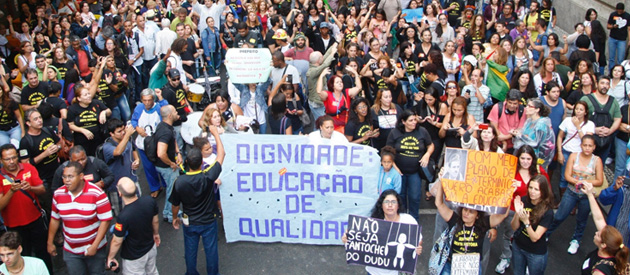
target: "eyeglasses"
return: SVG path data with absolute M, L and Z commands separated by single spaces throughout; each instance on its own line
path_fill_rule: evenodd
M 393 205 L 397 205 L 398 203 L 398 201 L 396 200 L 385 200 L 384 199 L 383 204 Z

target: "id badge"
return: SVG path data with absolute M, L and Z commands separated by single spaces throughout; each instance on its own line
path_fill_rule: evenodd
M 458 254 L 454 253 L 452 256 L 451 270 L 451 274 L 456 275 L 454 274 L 461 275 L 478 275 L 480 267 L 480 253 L 474 253 Z

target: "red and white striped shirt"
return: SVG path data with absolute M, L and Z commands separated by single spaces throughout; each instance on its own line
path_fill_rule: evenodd
M 54 219 L 63 221 L 63 231 L 65 239 L 64 246 L 64 250 L 76 254 L 83 254 L 96 237 L 101 221 L 107 221 L 112 219 L 111 206 L 106 194 L 98 187 L 92 183 L 86 182 L 82 191 L 79 195 L 75 197 L 68 191 L 66 186 L 62 186 L 54 192 L 51 217 Z M 106 238 L 103 239 L 98 246 L 99 249 L 106 245 Z

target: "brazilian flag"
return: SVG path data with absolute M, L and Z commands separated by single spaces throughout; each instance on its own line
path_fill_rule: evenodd
M 507 79 L 508 67 L 505 65 L 501 65 L 494 62 L 495 61 L 488 60 L 487 63 L 488 68 L 486 80 L 486 86 L 490 87 L 491 96 L 496 99 L 500 101 L 504 101 L 508 91 L 509 91 L 509 83 Z

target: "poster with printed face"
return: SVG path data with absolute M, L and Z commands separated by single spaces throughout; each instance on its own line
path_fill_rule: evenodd
M 441 181 L 446 199 L 459 206 L 495 214 L 504 214 L 509 208 L 513 192 L 512 181 L 516 172 L 517 160 L 515 156 L 508 154 L 451 148 L 446 148 L 443 177 Z
M 350 215 L 348 219 L 348 224 L 347 241 L 345 245 L 346 251 L 346 260 L 348 264 L 366 265 L 384 269 L 401 271 L 407 273 L 414 274 L 417 258 L 416 247 L 422 238 L 421 233 L 421 227 L 416 224 L 411 224 L 392 222 L 379 219 Z
M 239 135 L 238 138 L 222 138 L 226 152 L 226 157 L 222 169 L 220 190 L 226 236 L 227 242 L 243 241 L 296 243 L 330 245 L 342 245 L 341 239 L 347 227 L 347 218 L 349 214 L 368 215 L 378 198 L 377 182 L 380 159 L 375 149 L 357 144 L 333 144 L 326 140 L 317 140 L 302 136 L 252 135 Z
M 232 48 L 227 51 L 226 56 L 225 64 L 230 80 L 234 83 L 245 84 L 266 82 L 269 76 L 271 69 L 271 62 L 272 58 L 269 49 L 259 48 Z

